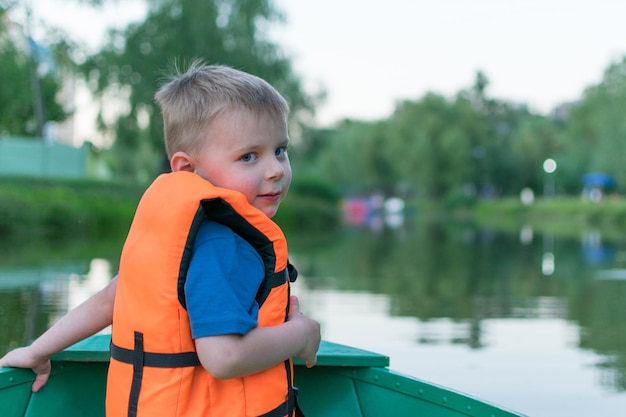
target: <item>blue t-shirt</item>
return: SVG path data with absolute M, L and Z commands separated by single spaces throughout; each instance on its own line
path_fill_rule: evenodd
M 185 286 L 186 300 L 193 338 L 230 334 L 245 334 L 257 326 L 258 306 L 255 297 L 264 276 L 264 267 L 261 257 L 251 245 L 229 228 L 213 221 L 206 220 L 201 225 L 197 234 Z

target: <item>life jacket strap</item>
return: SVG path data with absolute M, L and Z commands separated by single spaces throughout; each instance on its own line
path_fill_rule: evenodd
M 128 417 L 137 417 L 139 395 L 140 393 L 143 375 L 143 369 L 144 365 L 143 358 L 143 334 L 140 332 L 134 332 L 134 347 L 133 351 L 130 351 L 131 355 L 131 362 L 133 366 L 133 372 L 129 398 Z
M 121 362 L 135 365 L 137 362 L 141 362 L 143 366 L 147 367 L 164 368 L 173 368 L 198 366 L 201 364 L 196 352 L 171 353 L 161 353 L 143 352 L 140 354 L 134 350 L 127 349 L 117 346 L 112 343 L 110 347 L 111 357 L 116 360 Z
M 138 408 L 139 397 L 142 383 L 144 367 L 169 368 L 187 367 L 201 365 L 196 352 L 172 353 L 174 354 L 144 352 L 143 333 L 134 331 L 134 346 L 132 350 L 120 347 L 111 342 L 110 348 L 111 358 L 121 362 L 131 364 L 133 368 L 132 380 L 130 390 L 128 408 L 128 417 L 136 417 Z
M 298 272 L 296 268 L 290 263 L 288 261 L 287 269 L 290 282 L 295 282 L 298 276 Z

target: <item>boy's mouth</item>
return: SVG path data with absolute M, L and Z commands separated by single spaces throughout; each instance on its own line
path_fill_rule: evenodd
M 281 192 L 270 192 L 272 193 L 267 193 L 259 195 L 260 198 L 269 199 L 277 199 L 281 196 Z

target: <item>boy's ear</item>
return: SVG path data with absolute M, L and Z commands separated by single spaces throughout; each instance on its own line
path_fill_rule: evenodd
M 189 155 L 184 152 L 176 152 L 170 160 L 170 164 L 172 172 L 184 171 L 193 172 L 195 171 L 193 159 Z

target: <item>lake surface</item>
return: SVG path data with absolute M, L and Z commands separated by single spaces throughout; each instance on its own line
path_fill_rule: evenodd
M 540 234 L 527 227 L 513 233 L 503 233 L 460 224 L 406 224 L 390 228 L 378 222 L 365 227 L 349 227 L 329 236 L 289 232 L 291 259 L 301 273 L 292 290 L 299 298 L 304 311 L 321 322 L 324 339 L 374 351 L 390 356 L 393 369 L 482 398 L 533 417 L 577 417 L 622 415 L 626 409 L 626 241 L 606 240 L 599 232 L 591 231 L 567 238 Z M 107 284 L 117 269 L 117 257 L 123 239 L 105 242 L 41 243 L 34 245 L 2 243 L 0 263 L 0 354 L 37 336 L 68 310 Z

